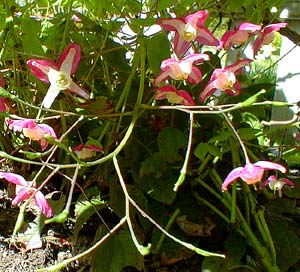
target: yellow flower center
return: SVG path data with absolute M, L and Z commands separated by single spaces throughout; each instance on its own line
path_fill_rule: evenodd
M 50 68 L 49 72 L 48 73 L 48 77 L 51 84 L 53 86 L 58 90 L 63 90 L 68 89 L 72 80 L 70 76 L 60 71 Z
M 195 39 L 197 35 L 197 29 L 194 28 L 191 24 L 187 23 L 185 26 L 183 33 L 183 37 L 185 39 L 183 40 L 190 41 L 196 40 Z

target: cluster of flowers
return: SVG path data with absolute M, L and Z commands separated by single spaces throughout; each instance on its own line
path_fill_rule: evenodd
M 206 28 L 204 24 L 208 15 L 207 11 L 199 11 L 182 18 L 159 19 L 157 22 L 164 30 L 175 32 L 174 41 L 174 49 L 175 57 L 164 60 L 161 65 L 161 71 L 155 79 L 154 83 L 157 87 L 170 79 L 179 80 L 183 80 L 185 84 L 199 84 L 202 80 L 202 75 L 200 69 L 196 64 L 209 60 L 209 56 L 206 54 L 188 52 L 194 42 L 209 46 L 215 46 L 217 50 L 228 50 L 233 47 L 245 44 L 254 36 L 253 49 L 253 56 L 255 57 L 262 46 L 271 43 L 275 36 L 275 32 L 288 25 L 285 23 L 279 23 L 271 24 L 265 27 L 247 22 L 242 23 L 234 30 L 229 30 L 221 37 L 220 41 L 216 38 L 210 30 Z M 243 58 L 224 68 L 219 68 L 214 70 L 208 83 L 200 93 L 198 98 L 199 102 L 203 102 L 213 95 L 216 90 L 223 91 L 230 95 L 238 95 L 241 88 L 236 76 L 245 66 L 249 65 L 252 60 L 247 58 Z M 255 184 L 263 179 L 264 170 L 278 170 L 285 174 L 286 168 L 279 164 L 267 161 L 259 161 L 253 164 L 249 162 L 243 167 L 239 167 L 232 170 L 222 184 L 222 191 L 226 191 L 228 186 L 239 178 L 248 184 Z M 167 99 L 170 103 L 188 106 L 197 105 L 188 91 L 182 90 L 177 90 L 175 86 L 168 84 L 156 89 L 155 99 L 160 100 Z M 278 191 L 281 197 L 281 191 L 284 185 L 294 186 L 293 182 L 285 178 L 278 179 L 276 176 L 272 175 L 266 181 L 262 183 L 262 187 L 268 185 L 273 191 Z
M 31 71 L 37 78 L 46 83 L 50 83 L 50 86 L 42 102 L 42 106 L 46 108 L 50 108 L 55 99 L 62 90 L 67 90 L 85 99 L 89 99 L 89 93 L 74 82 L 72 76 L 77 70 L 81 55 L 81 49 L 79 45 L 75 43 L 71 43 L 62 53 L 57 63 L 51 60 L 29 59 L 27 64 Z M 0 172 L 0 178 L 16 185 L 16 196 L 12 203 L 13 205 L 17 205 L 21 202 L 32 198 L 34 203 L 46 217 L 51 217 L 53 213 L 52 209 L 42 192 L 36 189 L 36 184 L 25 180 L 22 176 L 12 173 Z M 7 127 L 14 132 L 21 132 L 23 136 L 39 143 L 43 152 L 48 146 L 48 137 L 51 137 L 57 141 L 57 136 L 53 128 L 47 124 L 39 123 L 34 119 L 22 118 L 14 119 L 6 118 Z M 102 148 L 95 145 L 85 145 L 81 144 L 71 149 L 77 155 L 79 159 L 86 159 L 95 156 L 96 152 L 103 152 Z M 0 97 L 0 111 L 14 113 L 13 108 L 10 103 L 6 98 Z M 5 88 L 4 80 L 1 78 L 0 83 L 0 87 Z
M 178 90 L 172 85 L 159 86 L 171 78 L 175 80 L 183 80 L 187 83 L 192 84 L 199 84 L 202 80 L 202 75 L 200 69 L 195 65 L 210 59 L 207 54 L 194 53 L 190 54 L 188 52 L 193 43 L 197 42 L 203 45 L 214 46 L 219 50 L 223 49 L 228 50 L 234 46 L 239 46 L 248 42 L 251 36 L 255 36 L 256 38 L 253 44 L 253 52 L 255 56 L 263 45 L 271 43 L 275 36 L 275 32 L 286 26 L 286 23 L 278 23 L 269 25 L 263 28 L 259 25 L 246 22 L 241 24 L 234 30 L 227 31 L 219 41 L 210 30 L 205 27 L 204 23 L 208 15 L 207 11 L 199 11 L 182 18 L 159 19 L 157 22 L 164 30 L 175 32 L 174 41 L 174 47 L 175 57 L 164 60 L 161 65 L 161 71 L 155 79 L 154 84 L 160 87 L 156 89 L 155 100 L 167 99 L 171 103 L 192 106 L 196 105 L 190 93 L 184 90 Z M 200 93 L 198 98 L 199 102 L 204 102 L 217 90 L 223 91 L 230 95 L 238 95 L 240 92 L 240 85 L 235 75 L 239 72 L 253 60 L 246 58 L 238 61 L 224 68 L 219 68 L 214 70 L 208 83 Z

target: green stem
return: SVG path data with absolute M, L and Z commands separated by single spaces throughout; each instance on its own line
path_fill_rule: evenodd
M 190 155 L 192 145 L 193 133 L 193 124 L 194 122 L 193 113 L 190 113 L 190 120 L 189 135 L 187 147 L 185 157 L 184 163 L 181 169 L 179 178 L 178 179 L 174 186 L 173 191 L 177 191 L 180 185 L 184 182 L 187 170 L 188 163 Z
M 272 237 L 270 232 L 266 221 L 264 216 L 264 212 L 263 209 L 260 209 L 257 213 L 260 220 L 264 229 L 267 238 L 267 242 L 271 252 L 271 256 L 273 260 L 273 263 L 276 264 L 276 252 Z
M 165 226 L 165 230 L 168 231 L 169 231 L 170 228 L 173 224 L 180 212 L 180 209 L 177 208 L 172 215 L 168 221 L 167 225 Z M 157 254 L 159 251 L 166 236 L 164 233 L 162 233 L 160 238 L 156 245 L 155 249 L 153 249 L 152 253 L 155 254 Z
M 268 272 L 280 272 L 280 270 L 277 265 L 272 263 L 272 258 L 269 254 L 266 248 L 262 246 L 256 237 L 247 223 L 239 209 L 237 207 L 237 216 L 240 222 L 242 228 L 247 238 L 251 244 L 251 245 L 259 256 L 264 266 Z
M 208 201 L 200 196 L 197 194 L 199 193 L 193 192 L 194 197 L 198 200 L 200 201 L 205 205 L 211 210 L 221 217 L 224 221 L 228 223 L 228 224 L 231 223 L 231 220 L 227 217 L 217 208 Z

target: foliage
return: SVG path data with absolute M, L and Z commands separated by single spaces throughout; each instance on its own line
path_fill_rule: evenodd
M 16 185 L 20 213 L 14 229 L 14 241 L 22 242 L 27 250 L 42 247 L 42 238 L 48 229 L 55 229 L 72 242 L 74 247 L 80 247 L 78 239 L 88 225 L 92 228 L 91 245 L 81 249 L 79 254 L 43 271 L 55 271 L 85 256 L 90 257 L 90 271 L 121 271 L 127 267 L 157 271 L 154 266 L 173 266 L 190 258 L 199 258 L 203 270 L 220 271 L 294 271 L 299 265 L 299 224 L 298 220 L 299 178 L 283 172 L 299 161 L 299 145 L 283 147 L 272 142 L 272 131 L 269 127 L 271 107 L 288 107 L 296 105 L 272 100 L 276 83 L 276 65 L 280 48 L 280 30 L 285 24 L 272 31 L 276 31 L 272 45 L 275 49 L 266 57 L 261 50 L 256 56 L 245 56 L 252 43 L 267 38 L 267 31 L 262 27 L 278 21 L 278 15 L 269 11 L 275 5 L 279 13 L 285 1 L 196 1 L 187 0 L 73 1 L 18 1 L 8 0 L 0 5 L 0 76 L 4 79 L 0 93 L 1 118 L 0 147 L 1 167 L 0 178 Z M 20 195 L 17 182 L 2 175 L 6 172 L 16 173 L 26 179 L 26 195 Z M 214 44 L 229 29 L 235 29 L 230 39 L 234 45 L 227 48 Z M 237 27 L 242 21 L 255 24 L 258 31 L 247 30 L 241 34 Z M 195 29 L 215 38 L 205 44 L 199 42 Z M 57 96 L 49 107 L 44 107 L 44 98 L 51 91 L 57 92 Z M 182 56 L 179 41 L 182 37 L 190 43 Z M 273 193 L 268 186 L 272 181 L 284 183 Z M 277 124 L 280 130 L 293 126 L 298 129 L 299 123 Z M 26 121 L 27 125 L 13 127 L 9 120 Z M 267 173 L 277 169 L 275 180 L 267 180 Z M 43 205 L 39 205 L 35 191 L 42 191 Z M 163 101 L 157 98 L 158 89 L 166 92 Z M 201 11 L 202 19 L 187 17 Z M 168 92 L 163 87 L 174 86 L 173 92 Z M 231 186 L 221 186 L 229 177 Z M 52 212 L 42 212 L 39 208 L 49 209 L 48 203 Z M 193 105 L 185 105 L 182 101 L 194 101 Z M 181 32 L 182 25 L 188 26 L 185 32 Z M 288 177 L 292 183 L 282 182 Z

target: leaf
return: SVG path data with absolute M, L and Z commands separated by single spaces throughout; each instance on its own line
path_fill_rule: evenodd
M 162 154 L 159 152 L 155 152 L 147 159 L 143 162 L 141 166 L 139 175 L 142 177 L 145 175 L 149 175 L 151 174 L 155 175 L 156 178 L 159 178 L 168 167 L 168 163 L 164 160 Z
M 219 257 L 205 257 L 204 262 L 203 260 L 201 271 L 223 271 L 222 268 L 224 264 L 224 259 Z
M 182 132 L 179 129 L 171 127 L 165 127 L 160 133 L 158 137 L 158 146 L 160 151 L 163 155 L 163 157 L 166 161 L 171 162 L 177 161 L 181 159 L 178 153 L 179 153 L 180 149 L 186 147 L 187 143 L 187 136 Z
M 244 240 L 241 235 L 237 232 L 231 232 L 227 237 L 224 245 L 226 252 L 226 256 L 233 259 L 239 260 L 242 258 L 246 251 L 246 244 Z
M 248 128 L 241 128 L 237 130 L 239 131 L 238 132 L 240 136 L 242 139 L 243 140 L 249 140 L 254 139 L 262 135 L 259 134 L 263 133 L 258 129 Z
M 207 155 L 209 148 L 209 144 L 207 143 L 199 143 L 194 151 L 194 155 L 201 160 L 204 160 L 206 155 Z
M 299 225 L 294 222 L 294 221 L 280 217 L 273 216 L 268 219 L 268 223 L 271 234 L 273 239 L 277 254 L 277 263 L 281 271 L 288 271 L 288 269 L 298 262 L 300 257 L 300 239 L 298 233 L 299 229 Z
M 95 251 L 91 256 L 91 271 L 118 272 L 122 271 L 123 268 L 127 266 L 132 266 L 140 271 L 144 268 L 143 261 L 143 257 L 138 251 L 134 245 L 131 238 L 129 231 L 123 230 L 115 234 L 111 235 L 109 239 L 97 249 Z
M 252 128 L 256 129 L 260 129 L 261 127 L 259 119 L 253 114 L 249 112 L 244 112 L 242 116 L 243 122 L 247 123 Z
M 43 56 L 44 52 L 38 35 L 41 31 L 41 27 L 40 23 L 36 20 L 26 17 L 25 16 L 21 22 L 21 26 L 24 33 L 20 36 L 25 53 L 29 54 L 33 54 Z
M 79 201 L 75 204 L 75 212 L 76 222 L 74 232 L 74 236 L 77 237 L 79 232 L 83 225 L 91 216 L 102 208 L 106 207 L 106 202 L 102 200 L 101 201 L 100 195 L 89 200 Z
M 157 75 L 160 71 L 160 66 L 162 61 L 168 58 L 169 58 L 170 52 L 170 43 L 168 39 L 164 33 L 159 33 L 149 39 L 148 44 L 147 51 L 147 55 L 150 67 L 154 74 Z
M 28 227 L 26 231 L 22 234 L 19 234 L 18 239 L 22 240 L 22 241 L 26 246 L 26 250 L 28 250 L 37 249 L 42 247 L 41 233 L 42 227 L 42 222 L 41 224 L 42 218 L 43 218 L 41 214 L 37 216 L 33 222 L 28 223 Z

